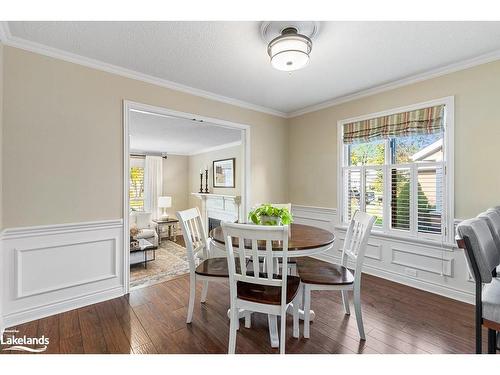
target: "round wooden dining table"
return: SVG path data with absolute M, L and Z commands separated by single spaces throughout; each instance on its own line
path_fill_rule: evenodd
M 335 237 L 333 233 L 327 230 L 312 226 L 292 223 L 290 226 L 288 245 L 288 258 L 308 256 L 328 251 L 333 247 Z M 215 248 L 221 252 L 225 251 L 225 242 L 222 229 L 220 226 L 211 230 L 209 235 L 211 239 L 211 250 Z M 279 347 L 279 340 L 276 316 L 268 316 L 270 339 L 272 347 Z M 278 241 L 273 241 L 273 256 L 278 258 L 283 256 L 282 242 Z M 238 246 L 238 240 L 233 238 L 233 246 Z M 311 309 L 310 317 L 313 321 L 315 314 Z M 245 248 L 251 248 L 250 242 Z M 300 310 L 301 319 L 304 311 Z M 262 249 L 265 249 L 265 245 L 263 242 Z
M 299 257 L 317 254 L 328 250 L 332 248 L 335 238 L 334 234 L 327 230 L 312 226 L 292 223 L 289 230 L 288 253 L 288 257 Z M 225 250 L 225 242 L 222 229 L 220 226 L 215 228 L 209 233 L 212 240 L 212 244 L 222 250 Z M 282 243 L 278 241 L 273 241 L 273 255 L 276 257 L 282 257 Z M 233 239 L 233 245 L 238 247 L 237 239 Z M 251 244 L 249 243 L 247 248 L 251 248 Z M 265 245 L 263 244 L 263 249 L 265 249 Z

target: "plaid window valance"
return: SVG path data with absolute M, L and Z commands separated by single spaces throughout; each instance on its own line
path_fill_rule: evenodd
M 347 144 L 366 142 L 400 136 L 407 136 L 415 134 L 431 134 L 443 131 L 444 125 L 444 105 L 437 105 L 439 106 L 430 107 L 407 112 L 404 112 L 376 118 L 344 124 L 343 129 L 343 142 Z

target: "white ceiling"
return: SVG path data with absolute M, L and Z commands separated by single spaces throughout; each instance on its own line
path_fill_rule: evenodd
M 130 138 L 130 148 L 132 152 L 144 152 L 159 153 L 166 152 L 167 154 L 190 155 L 219 148 L 226 146 L 234 145 L 241 141 L 241 131 L 223 127 L 208 123 L 168 116 L 159 115 L 142 112 L 130 111 L 130 126 L 129 130 Z
M 8 22 L 10 38 L 18 44 L 24 41 L 34 42 L 64 51 L 97 60 L 199 90 L 288 114 L 319 103 L 342 97 L 466 60 L 485 54 L 500 50 L 500 22 L 320 22 L 319 34 L 314 38 L 310 64 L 304 69 L 291 74 L 275 70 L 270 65 L 265 43 L 260 36 L 260 22 L 44 22 L 24 22 Z

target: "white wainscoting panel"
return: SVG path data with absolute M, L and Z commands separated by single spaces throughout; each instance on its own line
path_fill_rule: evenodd
M 468 270 L 463 252 L 457 248 L 443 247 L 438 244 L 420 243 L 410 240 L 394 239 L 372 233 L 367 250 L 363 272 L 413 287 L 469 303 L 474 303 L 474 286 L 468 279 Z M 333 249 L 316 257 L 325 261 L 336 262 L 340 261 L 342 247 L 345 236 L 345 229 L 339 228 L 336 209 L 304 206 L 298 205 L 291 205 L 295 223 L 312 225 L 333 231 L 336 236 L 336 241 Z
M 124 294 L 123 259 L 123 222 L 122 219 L 81 223 L 6 229 L 2 236 L 2 315 L 5 327 L 11 326 L 119 296 Z

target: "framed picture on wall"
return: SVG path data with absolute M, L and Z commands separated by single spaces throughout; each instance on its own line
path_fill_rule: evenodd
M 235 158 L 228 158 L 230 159 L 225 159 L 213 161 L 213 180 L 212 178 L 214 188 L 235 188 Z

